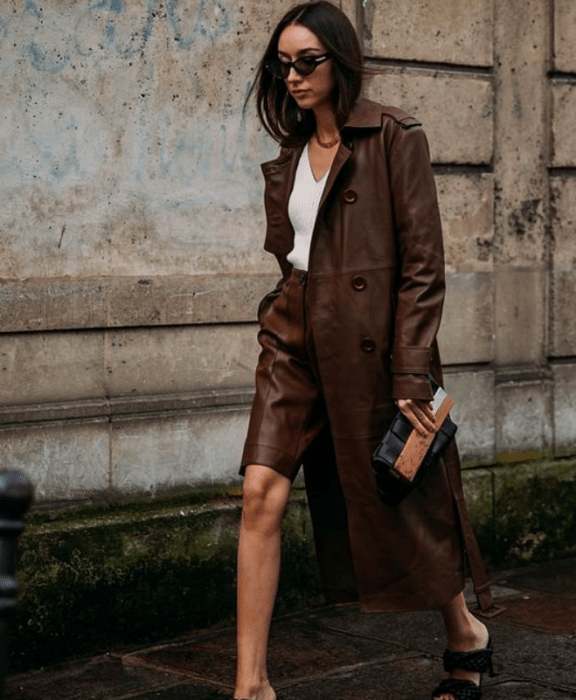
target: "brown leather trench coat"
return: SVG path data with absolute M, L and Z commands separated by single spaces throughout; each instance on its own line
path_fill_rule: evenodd
M 443 462 L 397 507 L 383 506 L 378 499 L 371 469 L 371 454 L 397 411 L 393 398 L 432 398 L 427 373 L 442 381 L 435 339 L 441 318 L 445 287 L 442 234 L 435 187 L 426 138 L 418 122 L 399 110 L 361 99 L 341 131 L 342 138 L 321 199 L 311 247 L 306 295 L 307 317 L 311 326 L 330 427 L 313 445 L 304 458 L 305 478 L 323 586 L 329 600 L 341 601 L 359 598 L 365 611 L 412 610 L 436 607 L 453 598 L 464 586 L 464 556 L 457 502 L 462 499 L 457 451 L 451 450 L 452 471 Z M 285 279 L 292 269 L 286 258 L 293 246 L 294 233 L 287 210 L 301 148 L 282 148 L 279 158 L 263 164 L 267 225 L 265 249 L 277 257 Z M 282 283 L 261 302 L 261 310 L 274 299 Z

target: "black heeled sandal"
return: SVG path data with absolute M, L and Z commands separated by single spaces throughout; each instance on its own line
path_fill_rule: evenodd
M 443 694 L 450 694 L 457 700 L 480 700 L 482 693 L 481 686 L 483 673 L 488 671 L 490 677 L 494 677 L 492 658 L 494 646 L 490 636 L 486 648 L 467 652 L 452 652 L 447 648 L 444 653 L 444 670 L 450 674 L 454 669 L 458 669 L 480 673 L 480 686 L 469 680 L 449 678 L 443 680 L 431 695 L 433 700 Z

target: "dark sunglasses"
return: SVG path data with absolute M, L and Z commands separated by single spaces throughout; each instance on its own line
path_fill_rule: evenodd
M 329 59 L 332 56 L 328 53 L 319 55 L 302 57 L 292 62 L 277 60 L 273 60 L 266 62 L 265 66 L 268 71 L 277 78 L 286 80 L 292 68 L 301 76 L 308 76 L 315 70 L 317 66 Z

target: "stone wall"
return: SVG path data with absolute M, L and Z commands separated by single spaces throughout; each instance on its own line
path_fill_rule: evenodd
M 276 148 L 257 126 L 253 106 L 241 111 L 254 69 L 271 29 L 292 1 L 234 0 L 5 0 L 0 11 L 0 96 L 2 103 L 0 174 L 0 436 L 4 466 L 24 469 L 36 484 L 39 500 L 85 499 L 113 492 L 150 493 L 175 486 L 234 481 L 247 418 L 257 351 L 255 319 L 256 302 L 278 279 L 275 262 L 262 251 L 263 221 L 260 162 L 274 156 Z M 440 341 L 450 389 L 456 398 L 461 451 L 468 462 L 486 463 L 552 451 L 564 455 L 576 450 L 576 235 L 576 140 L 572 126 L 576 97 L 576 7 L 572 0 L 450 0 L 397 3 L 368 0 L 344 0 L 339 3 L 356 24 L 371 65 L 382 70 L 367 84 L 366 96 L 404 108 L 423 121 L 430 140 L 446 237 L 449 290 Z

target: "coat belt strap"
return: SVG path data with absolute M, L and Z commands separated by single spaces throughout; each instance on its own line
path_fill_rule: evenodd
M 448 476 L 458 512 L 472 580 L 479 608 L 477 614 L 488 618 L 496 616 L 506 610 L 505 606 L 495 605 L 490 589 L 491 583 L 487 577 L 484 565 L 475 534 L 472 527 L 464 497 L 459 467 L 460 463 L 456 444 L 454 440 L 445 449 L 446 464 Z

